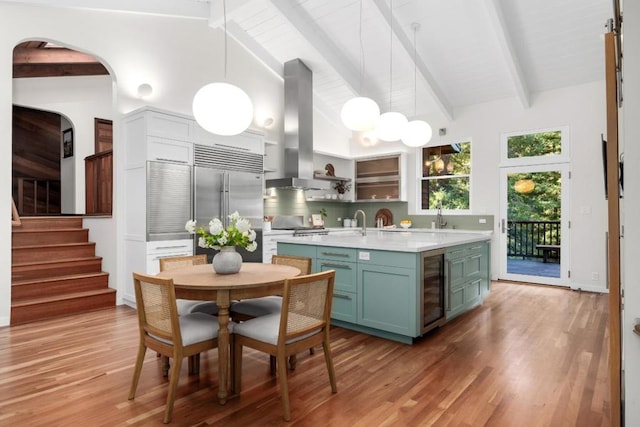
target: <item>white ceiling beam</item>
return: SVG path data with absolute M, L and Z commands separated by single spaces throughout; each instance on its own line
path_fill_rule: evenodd
M 421 78 L 426 82 L 428 90 L 432 96 L 440 111 L 448 120 L 453 120 L 454 115 L 450 103 L 442 91 L 426 65 L 423 61 L 420 56 L 417 56 L 415 62 L 416 68 Z M 408 56 L 413 60 L 413 53 L 414 49 L 411 41 L 406 35 L 404 31 L 398 31 L 400 24 L 395 17 L 391 17 L 390 9 L 385 0 L 373 0 L 373 3 L 388 26 L 392 26 L 394 37 L 398 40 Z
M 325 33 L 303 9 L 298 2 L 291 0 L 270 0 L 272 4 L 283 17 L 290 22 L 293 27 L 299 34 L 306 41 L 325 59 L 327 64 L 332 67 L 335 71 L 345 83 L 354 96 L 358 96 L 369 95 L 380 92 L 375 88 L 370 86 L 365 82 L 361 82 L 359 72 L 356 67 L 352 65 Z
M 494 31 L 503 56 L 519 99 L 525 109 L 530 107 L 530 95 L 527 83 L 521 67 L 509 33 L 506 26 L 503 12 L 498 0 L 485 0 L 485 4 L 490 20 L 490 25 Z
M 227 21 L 227 34 L 242 46 L 269 70 L 276 76 L 282 79 L 284 75 L 283 64 L 277 60 L 261 45 L 245 31 L 241 28 L 239 24 L 234 21 Z
M 197 19 L 207 19 L 209 15 L 209 5 L 204 1 L 148 0 L 94 0 L 90 2 L 83 0 L 5 0 L 10 2 L 76 9 L 134 13 L 162 16 L 166 16 Z
M 283 64 L 279 62 L 270 54 L 234 21 L 227 21 L 227 29 L 228 35 L 232 37 L 235 41 L 241 45 L 272 73 L 277 77 L 284 81 L 284 75 Z M 330 108 L 319 98 L 318 94 L 314 92 L 314 96 L 313 105 L 315 110 L 336 126 L 340 125 L 341 119 L 334 110 Z

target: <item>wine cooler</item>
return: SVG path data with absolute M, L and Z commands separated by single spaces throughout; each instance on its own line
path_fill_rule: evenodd
M 424 252 L 421 255 L 421 303 L 420 307 L 421 311 L 421 335 L 445 322 L 445 292 L 444 249 Z

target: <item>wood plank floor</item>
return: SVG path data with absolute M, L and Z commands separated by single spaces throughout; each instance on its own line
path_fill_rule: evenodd
M 297 368 L 289 378 L 293 425 L 310 426 L 608 426 L 608 396 L 607 295 L 576 292 L 557 288 L 496 282 L 484 304 L 408 346 L 339 328 L 332 328 L 332 347 L 339 393 L 331 394 L 322 352 L 299 354 Z M 138 332 L 136 315 L 133 309 L 122 306 L 60 319 L 0 328 L 0 426 L 86 426 L 161 425 L 168 382 L 162 377 L 160 360 L 148 351 L 135 401 L 126 400 L 134 365 Z M 184 362 L 173 417 L 173 425 L 284 426 L 276 381 L 269 376 L 268 356 L 244 349 L 243 393 L 222 406 L 217 404 L 217 353 L 213 350 L 202 356 L 200 376 L 187 376 Z

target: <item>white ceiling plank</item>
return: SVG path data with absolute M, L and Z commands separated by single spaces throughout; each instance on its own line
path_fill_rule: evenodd
M 235 0 L 226 2 L 226 15 L 227 23 L 235 18 L 236 16 L 245 14 L 247 10 L 251 10 L 256 7 L 257 4 L 263 2 L 260 0 Z M 225 5 L 223 4 L 223 0 L 209 0 L 209 14 L 208 23 L 210 27 L 215 28 L 224 26 L 225 12 Z
M 276 76 L 282 79 L 284 74 L 283 69 L 283 64 L 279 62 L 258 43 L 250 36 L 235 22 L 233 21 L 227 23 L 227 33 L 233 38 L 259 61 L 270 71 Z
M 283 64 L 279 62 L 258 43 L 241 28 L 238 24 L 233 21 L 227 21 L 227 28 L 228 34 L 241 45 L 278 78 L 284 81 L 284 75 Z M 329 107 L 314 91 L 314 98 L 313 105 L 315 110 L 336 126 L 340 125 L 341 121 L 335 110 Z
M 420 75 L 427 85 L 429 91 L 442 114 L 449 120 L 453 120 L 454 115 L 450 103 L 420 56 L 416 56 L 415 63 L 417 69 Z M 392 26 L 394 36 L 399 42 L 409 57 L 413 59 L 413 47 L 412 43 L 403 31 L 397 31 L 400 25 L 396 18 L 391 16 L 389 8 L 385 0 L 373 0 L 373 3 L 388 26 Z
M 295 1 L 289 0 L 272 0 L 270 1 L 283 17 L 288 20 L 295 29 L 326 61 L 344 81 L 354 96 L 359 96 L 365 93 L 376 93 L 375 88 L 366 87 L 366 83 L 359 81 L 361 80 L 357 70 L 340 52 L 340 51 L 325 33 L 305 11 Z
M 509 33 L 506 26 L 503 12 L 498 0 L 485 0 L 486 7 L 490 20 L 490 24 L 494 31 L 513 82 L 517 94 L 524 108 L 530 108 L 530 96 L 528 86 Z

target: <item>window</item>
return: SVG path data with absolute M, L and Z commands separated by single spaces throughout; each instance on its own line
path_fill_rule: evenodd
M 516 166 L 534 164 L 544 164 L 569 162 L 569 129 L 566 125 L 561 127 L 507 133 L 502 135 L 501 160 L 501 166 Z
M 470 204 L 471 145 L 469 141 L 455 144 L 430 147 L 423 147 L 422 153 L 421 202 L 422 210 L 436 210 L 440 201 L 444 210 L 470 210 Z

